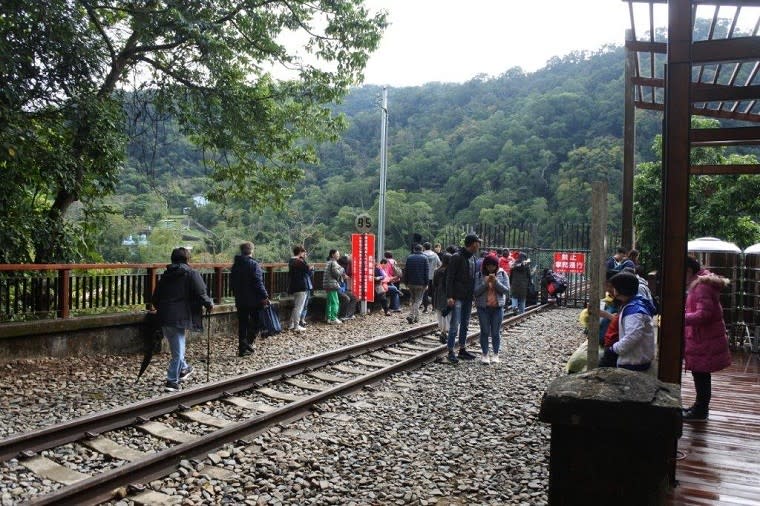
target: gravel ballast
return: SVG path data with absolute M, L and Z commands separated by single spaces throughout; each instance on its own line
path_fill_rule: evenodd
M 321 404 L 314 414 L 288 425 L 276 427 L 252 439 L 249 444 L 228 445 L 201 461 L 185 461 L 172 476 L 150 483 L 150 488 L 186 504 L 545 504 L 547 499 L 550 427 L 537 420 L 542 393 L 552 380 L 562 374 L 565 361 L 584 337 L 577 323 L 578 309 L 555 308 L 537 315 L 502 334 L 502 363 L 485 365 L 476 360 L 452 365 L 442 362 L 396 376 L 357 393 Z M 101 357 L 19 361 L 2 365 L 1 437 L 161 394 L 168 354 L 157 355 L 140 383 L 134 383 L 141 356 Z M 408 327 L 405 312 L 388 317 L 376 313 L 334 326 L 314 322 L 303 334 L 287 332 L 259 343 L 255 355 L 243 358 L 236 357 L 236 335 L 212 339 L 211 381 L 335 348 Z M 187 360 L 197 368 L 189 385 L 205 381 L 206 336 L 188 346 Z M 0 492 L 3 504 L 11 504 L 25 472 L 0 474 Z M 232 477 L 208 477 L 209 465 L 231 471 Z M 421 314 L 421 324 L 434 321 L 431 314 Z M 129 497 L 115 504 L 134 504 Z

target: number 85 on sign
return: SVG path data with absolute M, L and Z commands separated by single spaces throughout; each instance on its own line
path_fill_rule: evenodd
M 373 225 L 372 218 L 367 214 L 359 214 L 355 219 L 355 224 L 356 230 L 360 233 L 368 233 L 373 230 Z

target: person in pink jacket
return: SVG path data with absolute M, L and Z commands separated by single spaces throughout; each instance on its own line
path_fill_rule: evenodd
M 729 284 L 729 280 L 702 268 L 699 262 L 693 257 L 686 257 L 686 279 L 687 293 L 685 309 L 685 367 L 692 372 L 696 394 L 696 402 L 689 408 L 683 410 L 683 421 L 707 421 L 711 396 L 711 373 L 724 369 L 731 364 L 731 359 L 722 308 L 719 297 L 721 290 Z

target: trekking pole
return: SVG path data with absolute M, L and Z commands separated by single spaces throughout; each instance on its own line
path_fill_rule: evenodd
M 210 363 L 211 359 L 210 352 L 211 348 L 210 344 L 211 334 L 211 312 L 209 309 L 207 312 L 208 319 L 207 324 L 208 331 L 207 329 L 207 383 L 209 382 L 210 372 Z

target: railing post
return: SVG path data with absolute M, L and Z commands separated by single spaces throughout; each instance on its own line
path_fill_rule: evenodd
M 218 267 L 214 267 L 214 288 L 213 299 L 215 304 L 218 304 L 222 302 L 223 294 L 223 282 L 222 273 L 223 267 L 216 266 Z
M 69 295 L 70 285 L 70 269 L 60 269 L 58 272 L 58 309 L 57 313 L 59 318 L 68 318 L 70 315 L 69 305 L 70 299 Z
M 155 267 L 148 267 L 146 273 L 145 286 L 144 301 L 147 309 L 151 309 L 152 305 L 151 300 L 156 287 L 157 280 L 156 269 Z
M 275 267 L 271 265 L 266 266 L 265 285 L 268 293 L 271 298 L 274 288 L 275 283 L 274 276 L 274 271 Z

